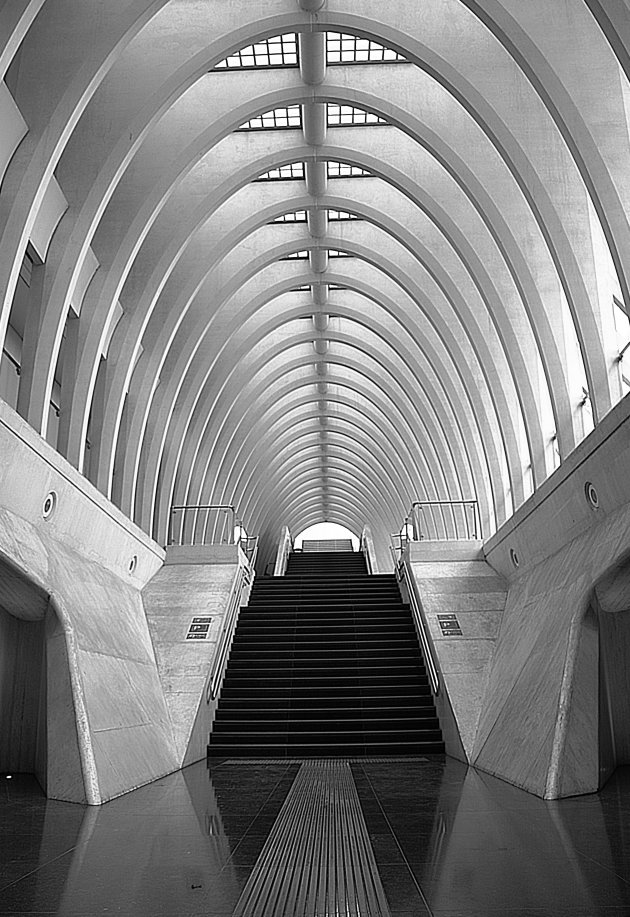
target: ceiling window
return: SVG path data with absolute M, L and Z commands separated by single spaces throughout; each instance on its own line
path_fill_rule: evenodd
M 215 66 L 214 70 L 292 67 L 298 67 L 298 56 L 297 37 L 294 32 L 269 38 L 243 48 L 230 55 Z

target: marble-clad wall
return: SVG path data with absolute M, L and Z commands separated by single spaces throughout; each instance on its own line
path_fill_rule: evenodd
M 483 559 L 480 542 L 421 541 L 409 544 L 409 566 L 413 574 L 418 597 L 421 603 L 440 674 L 444 696 L 438 699 L 438 711 L 440 715 L 447 753 L 467 761 L 472 757 L 478 722 L 487 685 L 489 668 L 499 631 L 506 598 L 506 583 Z
M 475 744 L 473 764 L 535 794 L 549 798 L 596 791 L 599 784 L 599 669 L 597 633 L 587 616 L 592 602 L 594 585 L 627 548 L 630 529 L 630 507 L 626 506 L 602 518 L 602 522 L 511 582 Z
M 556 798 L 596 791 L 615 763 L 605 763 L 606 748 L 599 749 L 605 717 L 615 728 L 616 763 L 625 763 L 630 743 L 627 709 L 627 664 L 621 646 L 630 645 L 630 526 L 630 404 L 628 396 L 602 420 L 598 427 L 494 536 L 484 543 L 481 558 L 473 556 L 478 547 L 452 543 L 419 543 L 412 545 L 412 567 L 440 667 L 448 700 L 445 736 L 448 752 L 541 797 Z M 463 635 L 450 637 L 440 631 L 438 614 L 456 613 Z M 601 653 L 613 707 L 608 713 L 603 705 Z M 463 746 L 459 751 L 449 725 L 455 723 Z
M 599 787 L 600 685 L 600 634 L 594 605 L 596 583 L 608 578 L 630 549 L 630 398 L 626 398 L 611 411 L 560 467 L 484 546 L 486 560 L 509 580 L 509 592 L 492 664 L 472 758 L 474 765 L 548 799 L 594 791 Z
M 216 698 L 208 698 L 206 690 L 209 674 L 219 648 L 226 614 L 232 600 L 241 603 L 239 570 L 246 564 L 246 559 L 237 546 L 221 546 L 200 548 L 169 548 L 165 565 L 143 590 L 143 600 L 155 651 L 160 679 L 172 720 L 177 760 L 181 766 L 197 761 L 206 756 L 208 738 L 216 707 Z M 188 639 L 189 630 L 194 618 L 210 618 L 207 636 L 203 639 Z
M 34 770 L 51 798 L 99 804 L 204 757 L 215 704 L 206 704 L 204 689 L 226 612 L 247 559 L 235 546 L 221 546 L 190 556 L 190 549 L 169 548 L 169 555 L 135 526 L 6 405 L 0 402 L 0 635 L 9 636 L 0 655 L 0 720 L 6 739 L 0 757 L 11 770 L 27 759 L 26 770 Z M 185 640 L 192 616 L 212 616 L 208 640 Z M 45 650 L 23 662 L 27 628 L 37 629 Z M 16 731 L 24 719 L 16 707 L 26 697 L 29 731 Z M 41 675 L 43 686 L 36 697 L 25 690 Z
M 110 503 L 6 405 L 0 403 L 0 562 L 17 573 L 12 582 L 0 578 L 0 604 L 10 615 L 25 620 L 46 618 L 46 775 L 47 793 L 54 798 L 98 804 L 177 769 L 170 717 L 163 695 L 141 597 L 141 589 L 162 565 L 164 552 Z M 15 588 L 19 580 L 30 584 L 30 591 Z M 55 496 L 51 513 L 46 500 L 51 493 Z

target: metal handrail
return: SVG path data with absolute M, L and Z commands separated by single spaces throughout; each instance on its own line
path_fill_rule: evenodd
M 208 504 L 204 505 L 186 505 L 172 506 L 169 521 L 169 527 L 167 544 L 180 546 L 187 545 L 223 543 L 234 543 L 234 535 L 236 512 L 235 507 L 230 504 Z M 208 541 L 208 529 L 212 511 L 222 511 L 229 515 L 229 524 L 228 529 L 229 539 L 222 538 L 217 543 L 212 536 Z M 181 522 L 179 526 L 179 538 L 175 539 L 175 518 L 181 512 Z M 186 525 L 192 518 L 190 539 L 185 539 L 185 531 Z M 197 533 L 201 524 L 202 526 L 201 538 L 197 539 Z M 225 531 L 225 520 L 223 520 L 223 531 Z
M 246 556 L 249 563 L 252 568 L 255 564 L 258 550 L 259 536 L 244 536 L 241 534 L 237 542 L 238 545 Z
M 276 557 L 273 563 L 274 568 L 273 575 L 278 576 L 284 575 L 290 554 L 295 550 L 294 544 L 294 540 L 289 530 L 288 526 L 284 526 L 282 532 L 281 541 L 278 545 L 276 552 Z
M 397 575 L 400 571 L 399 579 L 404 579 L 415 624 L 421 643 L 433 692 L 437 696 L 440 690 L 440 682 L 431 644 L 427 631 L 427 627 L 422 610 L 421 602 L 417 593 L 417 589 L 414 579 L 409 573 L 406 560 L 402 556 L 397 565 Z
M 251 570 L 245 567 L 239 566 L 234 589 L 231 596 L 229 605 L 223 620 L 223 627 L 218 641 L 218 645 L 208 679 L 206 690 L 206 700 L 207 704 L 216 699 L 222 682 L 223 674 L 226 664 L 238 618 L 243 588 L 248 584 Z
M 436 500 L 414 501 L 403 523 L 403 529 L 411 531 L 414 541 L 424 540 L 426 533 L 421 529 L 419 515 L 426 509 L 434 532 L 430 535 L 437 540 L 476 540 L 481 537 L 481 522 L 477 499 L 467 500 Z
M 361 539 L 360 548 L 360 553 L 362 553 L 365 559 L 366 564 L 369 574 L 372 574 L 372 566 L 371 559 L 369 553 L 366 549 L 365 542 Z
M 362 553 L 365 559 L 369 574 L 373 573 L 372 563 L 367 544 L 366 530 L 365 526 L 361 534 L 359 549 L 360 553 Z
M 406 533 L 402 532 L 392 533 L 390 535 L 390 544 L 389 546 L 390 552 L 394 561 L 394 567 L 396 568 L 402 559 L 405 547 L 410 541 Z M 396 544 L 396 540 L 398 540 L 399 544 Z

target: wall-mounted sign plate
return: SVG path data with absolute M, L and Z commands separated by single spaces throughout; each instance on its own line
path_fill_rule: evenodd
M 208 616 L 197 616 L 192 618 L 188 631 L 186 639 L 189 640 L 204 640 L 208 638 L 210 624 L 212 621 L 212 617 Z
M 438 614 L 437 617 L 440 628 L 443 636 L 448 636 L 463 635 L 459 622 L 455 614 Z

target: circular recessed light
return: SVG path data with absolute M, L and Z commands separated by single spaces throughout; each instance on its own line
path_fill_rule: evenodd
M 517 554 L 515 550 L 514 549 L 510 549 L 510 558 L 514 567 L 518 569 L 520 561 Z
M 42 511 L 43 518 L 47 519 L 51 517 L 56 507 L 57 503 L 57 495 L 54 491 L 50 491 L 47 495 L 44 501 Z
M 596 490 L 594 486 L 590 481 L 585 484 L 585 495 L 587 502 L 591 508 L 595 509 L 599 508 L 599 498 Z

